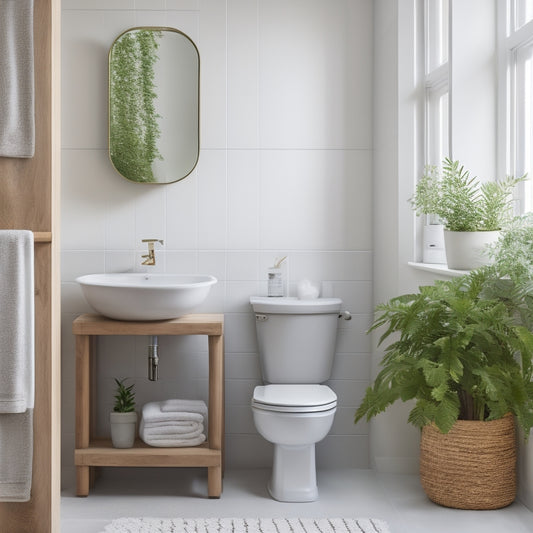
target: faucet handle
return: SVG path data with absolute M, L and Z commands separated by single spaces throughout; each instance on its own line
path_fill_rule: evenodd
M 164 243 L 165 242 L 161 239 L 142 239 L 142 241 L 140 242 L 147 243 L 154 243 L 159 242 L 162 246 Z
M 156 259 L 155 255 L 154 244 L 158 242 L 162 245 L 165 243 L 162 239 L 142 239 L 142 243 L 147 243 L 148 247 L 148 254 L 140 256 L 146 261 L 142 261 L 141 265 L 149 265 L 154 266 L 156 263 Z

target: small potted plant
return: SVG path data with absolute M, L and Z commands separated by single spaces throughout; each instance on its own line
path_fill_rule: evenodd
M 533 393 L 532 380 L 533 334 L 517 320 L 516 307 L 512 301 L 495 296 L 500 278 L 493 266 L 477 269 L 467 275 L 421 287 L 417 293 L 399 296 L 377 307 L 378 315 L 371 329 L 385 327 L 380 343 L 393 336 L 393 342 L 386 348 L 381 370 L 357 410 L 355 420 L 373 417 L 398 400 L 415 400 L 408 421 L 421 429 L 420 475 L 423 487 L 430 499 L 445 506 L 469 509 L 486 509 L 503 507 L 514 500 L 516 492 L 516 449 L 514 417 L 527 436 L 533 424 Z
M 137 413 L 135 411 L 135 401 L 134 384 L 127 386 L 125 384 L 126 379 L 119 380 L 115 378 L 117 389 L 116 389 L 114 410 L 110 413 L 111 433 L 112 444 L 116 448 L 130 448 L 133 446 L 136 434 Z
M 513 216 L 513 204 L 512 191 L 519 182 L 524 180 L 525 176 L 520 178 L 508 177 L 503 180 L 487 182 L 482 184 L 465 169 L 459 162 L 445 158 L 441 170 L 433 166 L 429 166 L 418 183 L 411 201 L 411 205 L 418 215 L 435 215 L 444 226 L 444 239 L 448 268 L 469 270 L 488 264 L 489 258 L 485 252 L 487 245 L 493 243 L 498 239 L 500 230 Z

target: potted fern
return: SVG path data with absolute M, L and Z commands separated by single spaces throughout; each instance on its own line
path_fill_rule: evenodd
M 499 238 L 499 232 L 513 214 L 513 204 L 512 191 L 517 184 L 526 178 L 508 177 L 500 181 L 492 181 L 481 184 L 458 162 L 447 158 L 443 160 L 442 170 L 430 165 L 418 183 L 411 201 L 411 205 L 418 215 L 436 215 L 444 226 L 444 239 L 448 268 L 469 270 L 488 264 L 489 260 L 486 250 L 487 245 L 494 243 Z
M 370 419 L 398 400 L 415 400 L 407 421 L 422 429 L 420 467 L 422 486 L 431 500 L 446 506 L 471 509 L 499 508 L 512 503 L 516 493 L 516 448 L 514 422 L 515 417 L 527 436 L 533 424 L 533 388 L 532 383 L 533 334 L 516 320 L 516 308 L 510 301 L 494 296 L 500 278 L 493 267 L 484 267 L 461 277 L 420 287 L 418 293 L 399 296 L 377 307 L 378 314 L 370 331 L 385 327 L 380 344 L 393 335 L 393 342 L 386 348 L 381 370 L 357 410 L 355 420 Z
M 126 379 L 119 380 L 115 378 L 117 387 L 116 389 L 114 409 L 110 414 L 111 434 L 112 443 L 115 448 L 130 448 L 133 446 L 136 434 L 137 413 L 135 411 L 135 401 L 134 384 L 127 386 L 125 384 Z

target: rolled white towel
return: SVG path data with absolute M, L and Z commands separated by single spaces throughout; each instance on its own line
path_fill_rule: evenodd
M 185 447 L 196 446 L 203 443 L 206 439 L 206 435 L 202 434 L 194 438 L 187 439 L 179 438 L 158 439 L 147 437 L 143 438 L 141 435 L 141 439 L 147 444 L 151 446 L 158 447 Z
M 145 424 L 141 421 L 141 426 L 146 433 L 153 435 L 179 435 L 188 436 L 191 434 L 199 434 L 203 432 L 204 428 L 203 424 L 194 422 L 190 424 L 189 423 L 163 424 L 153 426 Z
M 170 399 L 165 401 L 160 402 L 161 408 L 161 412 L 181 412 L 198 413 L 207 416 L 207 406 L 204 401 L 200 400 L 176 399 Z
M 153 441 L 184 440 L 182 441 L 195 439 L 201 435 L 205 435 L 202 431 L 198 431 L 192 432 L 188 434 L 153 434 L 147 430 L 143 432 L 144 439 L 142 439 L 146 441 L 146 439 Z
M 181 418 L 171 418 L 163 420 L 143 419 L 145 421 L 145 425 L 149 427 L 157 427 L 172 424 L 186 426 L 192 424 L 196 424 L 204 422 L 202 415 L 195 413 L 180 413 L 184 416 Z
M 178 439 L 195 438 L 202 434 L 204 429 L 203 424 L 199 423 L 190 424 L 186 426 L 180 425 L 164 425 L 152 427 L 146 425 L 142 419 L 139 426 L 139 434 L 142 440 L 146 441 L 146 438 L 174 438 Z
M 162 425 L 155 427 L 147 427 L 142 418 L 139 427 L 139 437 L 146 443 L 153 446 L 168 447 L 192 445 L 199 444 L 205 440 L 205 435 L 202 434 L 203 426 L 201 423 L 194 423 L 193 427 L 189 424 L 187 433 L 177 433 L 175 428 L 186 429 L 185 426 L 179 424 L 175 425 Z M 201 439 L 198 443 L 198 439 Z
M 161 402 L 149 402 L 142 407 L 142 417 L 146 424 L 158 423 L 165 422 L 163 423 L 182 421 L 194 421 L 203 423 L 203 415 L 199 413 L 189 412 L 178 412 L 174 411 L 164 412 L 161 411 Z

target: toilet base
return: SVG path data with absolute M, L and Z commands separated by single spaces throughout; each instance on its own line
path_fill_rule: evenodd
M 284 502 L 309 502 L 317 500 L 318 494 L 316 479 L 315 450 L 315 443 L 308 445 L 300 445 L 294 446 L 278 444 L 274 444 L 274 452 L 272 478 L 269 483 L 268 488 L 270 494 L 274 499 Z

